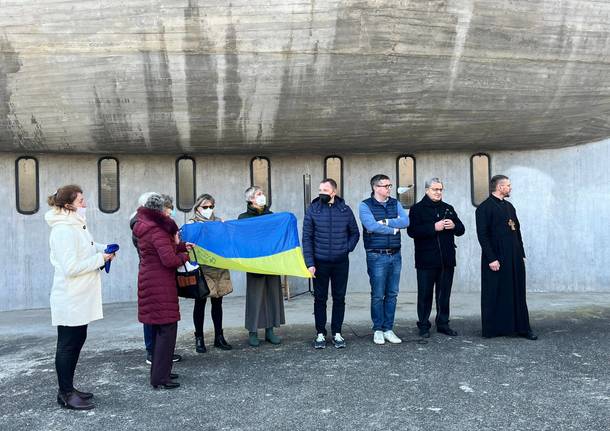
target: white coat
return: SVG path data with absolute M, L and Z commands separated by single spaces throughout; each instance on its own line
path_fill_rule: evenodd
M 94 242 L 83 218 L 73 211 L 53 209 L 45 213 L 45 219 L 51 228 L 50 239 L 50 260 L 55 269 L 50 298 L 52 326 L 81 326 L 102 318 L 101 272 L 99 268 L 104 265 L 103 251 L 107 246 Z

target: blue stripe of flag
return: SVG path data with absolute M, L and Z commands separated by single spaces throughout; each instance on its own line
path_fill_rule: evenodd
M 226 258 L 253 258 L 269 256 L 290 250 L 300 246 L 298 234 L 296 217 L 290 212 L 281 212 L 252 218 L 222 222 L 204 222 L 187 224 L 181 227 L 181 237 L 183 241 L 193 243 L 213 253 Z

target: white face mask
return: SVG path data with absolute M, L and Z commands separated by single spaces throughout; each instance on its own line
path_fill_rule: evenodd
M 212 215 L 214 210 L 211 208 L 203 209 L 205 208 L 200 208 L 198 211 L 200 215 L 207 219 L 210 219 Z
M 267 199 L 266 201 L 266 196 L 261 194 L 255 197 L 255 202 L 257 205 L 262 207 L 266 205 Z
M 82 219 L 86 219 L 86 208 L 82 207 L 78 207 L 77 209 L 76 207 L 76 212 Z

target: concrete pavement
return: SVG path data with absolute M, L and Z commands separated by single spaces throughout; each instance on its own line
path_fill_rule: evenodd
M 286 302 L 287 323 L 280 331 L 285 341 L 278 347 L 265 344 L 256 349 L 246 346 L 246 331 L 242 329 L 244 298 L 228 296 L 224 301 L 226 336 L 235 349 L 227 353 L 210 347 L 211 335 L 207 332 L 208 354 L 194 353 L 189 301 L 183 301 L 177 351 L 185 357 L 173 370 L 181 374 L 182 387 L 174 391 L 153 391 L 148 384 L 148 367 L 145 363 L 140 324 L 136 320 L 136 308 L 134 303 L 105 306 L 105 319 L 92 323 L 76 374 L 77 387 L 95 392 L 97 408 L 87 413 L 61 410 L 55 402 L 56 378 L 53 365 L 55 337 L 47 309 L 0 313 L 0 379 L 3 389 L 0 398 L 1 430 L 184 429 L 225 430 L 309 430 L 332 429 L 368 430 L 543 429 L 609 429 L 610 400 L 610 334 L 610 295 L 599 293 L 583 294 L 529 294 L 532 325 L 541 338 L 534 342 L 512 337 L 481 339 L 477 294 L 455 294 L 452 303 L 452 326 L 461 334 L 454 338 L 434 333 L 427 343 L 418 339 L 415 332 L 415 293 L 403 291 L 398 305 L 396 331 L 405 341 L 400 345 L 375 346 L 371 341 L 367 294 L 348 294 L 345 334 L 347 349 L 315 351 L 310 347 L 313 336 L 312 298 L 306 294 Z M 211 330 L 211 322 L 206 319 L 206 331 Z

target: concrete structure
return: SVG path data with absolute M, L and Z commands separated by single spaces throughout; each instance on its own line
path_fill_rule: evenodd
M 132 0 L 124 2 L 37 0 L 4 0 L 0 5 L 0 150 L 114 153 L 207 153 L 257 151 L 323 152 L 330 141 L 337 151 L 401 150 L 406 143 L 412 152 L 435 149 L 484 150 L 562 147 L 608 138 L 610 103 L 610 3 L 591 0 L 410 0 L 230 0 Z
M 419 200 L 426 177 L 439 176 L 446 180 L 446 201 L 453 203 L 465 222 L 468 234 L 459 240 L 456 291 L 478 291 L 480 250 L 475 235 L 469 157 L 484 150 L 491 156 L 491 172 L 511 175 L 515 187 L 513 200 L 523 224 L 530 289 L 544 291 L 607 291 L 610 271 L 602 262 L 610 250 L 610 235 L 603 223 L 608 219 L 610 190 L 605 173 L 610 160 L 610 3 L 580 0 L 511 1 L 283 0 L 186 0 L 113 2 L 109 1 L 0 1 L 0 190 L 5 198 L 0 214 L 8 246 L 0 249 L 0 311 L 47 306 L 52 274 L 48 258 L 48 229 L 43 220 L 46 196 L 64 184 L 75 182 L 84 186 L 91 210 L 88 218 L 96 240 L 118 242 L 124 247 L 110 274 L 104 276 L 104 301 L 134 301 L 137 261 L 127 224 L 139 193 L 151 190 L 175 194 L 175 158 L 185 153 L 194 156 L 197 168 L 197 193 L 210 192 L 218 198 L 220 215 L 231 219 L 244 210 L 242 192 L 250 183 L 249 160 L 256 155 L 270 158 L 273 209 L 303 215 L 303 174 L 311 174 L 313 188 L 323 175 L 323 158 L 334 153 L 343 157 L 345 198 L 352 207 L 368 195 L 368 180 L 373 173 L 386 172 L 395 180 L 397 155 L 415 155 Z M 16 212 L 15 159 L 24 155 L 38 158 L 40 211 L 30 216 Z M 111 215 L 98 211 L 97 161 L 102 154 L 119 158 L 121 208 Z M 352 259 L 350 291 L 368 290 L 362 244 Z M 411 239 L 405 238 L 402 289 L 415 290 Z M 235 273 L 236 295 L 243 294 L 244 274 Z M 303 280 L 292 280 L 296 291 L 307 288 Z
M 492 173 L 502 172 L 511 176 L 514 186 L 512 201 L 516 206 L 523 228 L 530 290 L 554 292 L 608 290 L 610 271 L 603 258 L 610 255 L 610 233 L 604 222 L 610 218 L 610 186 L 606 180 L 606 167 L 610 162 L 610 140 L 598 143 L 556 150 L 543 150 L 490 153 Z M 168 156 L 120 156 L 121 207 L 117 213 L 105 214 L 97 209 L 97 155 L 72 156 L 39 154 L 41 210 L 35 215 L 21 215 L 15 209 L 14 170 L 16 154 L 2 154 L 0 158 L 0 183 L 7 203 L 0 208 L 0 219 L 4 221 L 8 247 L 1 248 L 2 264 L 0 275 L 0 310 L 47 306 L 52 277 L 52 269 L 48 260 L 48 228 L 43 219 L 45 197 L 60 185 L 75 182 L 82 185 L 89 203 L 89 223 L 95 238 L 100 241 L 119 242 L 123 248 L 109 275 L 104 275 L 104 301 L 109 302 L 135 300 L 137 257 L 131 244 L 128 220 L 139 194 L 150 189 L 175 194 L 175 158 Z M 426 178 L 437 175 L 445 180 L 445 199 L 454 205 L 467 229 L 466 235 L 458 239 L 458 265 L 455 281 L 455 291 L 477 291 L 479 287 L 480 248 L 476 238 L 473 207 L 470 197 L 470 152 L 416 152 L 417 184 L 422 185 Z M 219 215 L 228 218 L 235 218 L 245 207 L 242 191 L 249 185 L 249 156 L 216 156 L 195 156 L 197 171 L 197 193 L 210 192 L 217 198 Z M 273 204 L 274 211 L 293 211 L 301 221 L 303 213 L 302 174 L 311 173 L 314 188 L 323 174 L 323 156 L 304 155 L 297 158 L 291 155 L 270 155 Z M 354 208 L 369 192 L 368 180 L 373 173 L 387 172 L 395 184 L 395 154 L 343 154 L 346 201 Z M 349 291 L 368 291 L 363 247 L 361 242 L 352 258 Z M 402 290 L 415 290 L 412 241 L 404 235 Z M 234 273 L 237 295 L 244 293 L 243 273 Z M 292 279 L 296 291 L 307 288 L 302 280 Z M 418 185 L 418 200 L 424 191 Z

